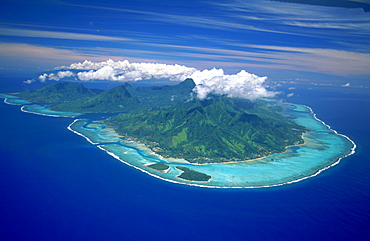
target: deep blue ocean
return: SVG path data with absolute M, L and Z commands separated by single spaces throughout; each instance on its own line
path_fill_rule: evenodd
M 294 92 L 295 96 L 285 99 L 290 102 L 310 106 L 319 118 L 336 130 L 352 139 L 357 145 L 356 153 L 344 159 L 337 165 L 315 177 L 296 183 L 278 187 L 257 189 L 209 189 L 170 183 L 145 174 L 120 162 L 66 128 L 74 119 L 47 117 L 20 112 L 20 107 L 0 103 L 0 125 L 1 129 L 0 148 L 0 218 L 0 240 L 223 240 L 370 240 L 370 97 L 370 90 L 350 87 L 316 86 L 302 84 L 286 93 Z M 0 93 L 23 90 L 30 87 L 20 84 L 22 79 L 3 78 L 0 82 Z

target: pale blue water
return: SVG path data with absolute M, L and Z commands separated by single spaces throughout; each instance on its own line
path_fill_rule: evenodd
M 11 105 L 21 105 L 30 104 L 33 103 L 22 99 L 15 96 L 4 94 L 0 94 L 0 98 L 4 98 L 4 102 Z
M 38 105 L 24 105 L 26 106 L 22 106 L 21 110 L 29 113 L 43 115 L 47 116 L 62 117 L 70 117 L 72 118 L 81 115 L 80 113 L 68 112 L 59 112 L 51 110 L 44 106 Z
M 118 161 L 86 140 L 67 129 L 73 118 L 57 118 L 31 114 L 20 111 L 20 107 L 0 103 L 2 137 L 0 141 L 0 191 L 2 195 L 0 203 L 0 240 L 186 240 L 368 240 L 370 236 L 368 226 L 370 222 L 370 176 L 370 129 L 367 121 L 370 116 L 369 104 L 370 94 L 364 90 L 320 87 L 310 90 L 304 88 L 296 90 L 296 97 L 290 98 L 290 102 L 308 105 L 313 108 L 318 117 L 340 133 L 345 134 L 357 144 L 356 153 L 343 159 L 339 164 L 313 177 L 300 182 L 276 187 L 253 189 L 214 189 L 175 184 L 148 175 Z M 1 92 L 17 91 L 16 87 L 6 85 Z
M 122 138 L 111 128 L 97 121 L 90 121 L 86 119 L 76 120 L 67 128 L 75 133 L 84 137 L 92 144 L 99 144 L 97 147 L 107 152 L 121 162 L 130 165 L 151 175 L 168 181 L 205 187 L 232 188 L 245 188 L 268 187 L 292 183 L 309 178 L 338 163 L 342 158 L 354 153 L 355 145 L 349 138 L 336 132 L 316 117 L 309 107 L 287 103 L 280 104 L 284 109 L 284 115 L 308 129 L 308 132 L 303 135 L 305 141 L 303 145 L 288 148 L 284 153 L 280 153 L 260 159 L 242 162 L 198 165 L 171 160 L 167 160 L 156 155 L 142 144 L 133 143 Z M 44 106 L 32 104 L 12 96 L 6 95 L 6 104 L 12 99 L 12 104 L 26 104 L 20 109 L 24 112 L 56 117 L 76 117 L 84 114 L 69 112 L 61 112 L 53 111 Z M 182 172 L 174 166 L 184 166 L 211 176 L 211 180 L 207 182 L 193 182 L 177 178 Z M 160 162 L 168 164 L 170 168 L 168 172 L 164 173 L 150 169 L 146 165 Z
M 309 131 L 304 134 L 305 144 L 295 147 L 288 148 L 286 152 L 277 154 L 256 160 L 234 163 L 196 165 L 188 163 L 173 162 L 173 160 L 167 160 L 155 155 L 143 145 L 132 143 L 122 138 L 112 129 L 96 121 L 92 122 L 85 119 L 75 121 L 69 128 L 73 131 L 85 137 L 93 144 L 99 144 L 99 148 L 108 152 L 114 157 L 122 162 L 135 167 L 153 176 L 174 182 L 209 187 L 223 187 L 244 188 L 263 187 L 280 185 L 298 181 L 314 176 L 333 165 L 339 163 L 340 159 L 354 152 L 355 145 L 350 139 L 333 131 L 326 125 L 315 117 L 310 108 L 304 106 L 285 103 L 281 105 L 285 108 L 285 115 L 301 125 L 306 127 Z M 182 172 L 174 167 L 177 166 L 184 166 L 192 169 L 212 176 L 212 179 L 207 183 L 187 181 L 177 178 Z M 163 173 L 150 169 L 146 165 L 161 162 L 171 165 L 168 173 Z

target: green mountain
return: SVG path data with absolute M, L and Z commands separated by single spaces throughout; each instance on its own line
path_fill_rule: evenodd
M 122 113 L 105 120 L 106 124 L 113 126 L 119 134 L 144 143 L 154 151 L 165 157 L 183 158 L 191 162 L 200 163 L 239 161 L 256 158 L 284 151 L 287 146 L 303 143 L 302 134 L 307 130 L 279 114 L 279 106 L 267 101 L 258 100 L 253 102 L 248 100 L 221 96 L 213 96 L 206 100 L 192 99 L 191 94 L 195 85 L 193 79 L 188 79 L 176 85 L 168 86 L 134 87 L 127 83 L 109 90 L 102 91 L 87 89 L 80 84 L 72 83 L 60 83 L 29 92 L 17 94 L 23 98 L 36 102 L 53 103 L 48 107 L 58 111 L 88 113 Z
M 222 97 L 215 97 L 208 100 L 201 101 L 197 99 L 189 102 L 179 102 L 169 107 L 153 108 L 149 111 L 138 113 L 123 113 L 108 119 L 104 123 L 114 126 L 117 132 L 123 135 L 145 143 L 157 153 L 167 157 L 184 158 L 189 161 L 199 163 L 237 161 L 256 158 L 283 151 L 289 145 L 303 143 L 302 134 L 305 129 L 280 115 L 264 101 L 258 102 Z
M 86 113 L 111 113 L 118 112 L 127 111 L 131 109 L 135 106 L 139 104 L 138 98 L 132 96 L 123 85 L 111 89 L 103 92 L 94 96 L 81 99 L 74 101 L 67 102 L 51 106 L 50 108 L 53 110 L 62 111 L 68 111 Z
M 192 96 L 190 94 L 195 86 L 194 80 L 190 79 L 186 79 L 186 80 L 176 85 L 157 86 L 141 87 L 134 87 L 126 83 L 125 86 L 130 93 L 131 94 L 139 99 L 139 101 L 145 105 L 156 106 L 161 106 L 170 105 L 176 102 L 189 100 Z
M 70 82 L 64 82 L 51 85 L 45 87 L 37 90 L 14 94 L 20 97 L 33 102 L 48 103 L 53 104 L 50 108 L 57 111 L 70 111 L 86 113 L 101 112 L 109 113 L 130 111 L 138 107 L 143 108 L 150 106 L 165 106 L 170 105 L 179 101 L 186 101 L 191 98 L 190 94 L 195 85 L 192 79 L 188 79 L 176 85 L 140 87 L 134 87 L 127 83 L 121 86 L 105 91 L 86 88 L 81 84 Z
M 93 96 L 103 91 L 94 89 L 89 89 L 78 83 L 68 82 L 63 82 L 47 86 L 40 89 L 35 90 L 28 92 L 19 93 L 13 94 L 22 98 L 33 102 L 48 103 L 56 103 L 75 100 L 87 97 Z
M 111 113 L 118 112 L 125 112 L 134 110 L 141 111 L 149 106 L 167 106 L 180 101 L 185 101 L 190 99 L 192 90 L 195 86 L 195 84 L 192 79 L 188 79 L 176 85 L 172 86 L 160 86 L 138 87 L 134 87 L 127 83 L 125 84 L 103 92 L 97 95 L 73 101 L 51 106 L 51 109 L 59 111 L 69 111 L 86 113 L 99 112 Z

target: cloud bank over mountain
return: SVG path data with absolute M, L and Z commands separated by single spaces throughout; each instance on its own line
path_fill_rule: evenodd
M 203 99 L 207 97 L 207 95 L 212 93 L 215 94 L 227 95 L 229 97 L 236 97 L 250 99 L 254 100 L 255 99 L 263 97 L 273 97 L 276 93 L 267 90 L 264 86 L 265 81 L 268 77 L 259 77 L 253 74 L 251 74 L 243 70 L 238 73 L 234 75 L 226 75 L 222 69 L 213 69 L 211 70 L 196 71 L 189 77 L 193 79 L 196 84 L 196 86 L 193 90 L 197 95 L 198 98 Z
M 152 78 L 159 79 L 165 78 L 174 81 L 182 81 L 189 75 L 193 73 L 196 69 L 187 67 L 182 65 L 171 65 L 155 63 L 131 63 L 127 60 L 121 61 L 114 61 L 110 59 L 107 61 L 99 62 L 85 61 L 81 63 L 75 63 L 68 66 L 64 66 L 58 67 L 58 69 L 81 70 L 81 71 L 77 73 L 78 79 L 83 81 L 96 80 L 119 81 L 138 81 L 152 79 Z
M 108 61 L 98 62 L 86 61 L 72 64 L 68 66 L 62 66 L 55 68 L 56 73 L 43 74 L 38 77 L 39 81 L 53 80 L 57 81 L 67 77 L 72 77 L 78 80 L 87 81 L 99 80 L 125 82 L 129 81 L 133 82 L 152 79 L 167 79 L 179 82 L 191 77 L 197 86 L 193 89 L 199 99 L 204 99 L 210 94 L 217 94 L 226 95 L 230 97 L 236 97 L 250 99 L 252 100 L 263 97 L 272 97 L 277 93 L 266 90 L 265 82 L 268 77 L 260 77 L 249 73 L 243 70 L 236 74 L 232 75 L 228 75 L 224 73 L 223 69 L 199 70 L 181 65 L 172 65 L 153 63 L 131 63 L 127 60 L 121 61 L 114 61 L 110 59 Z

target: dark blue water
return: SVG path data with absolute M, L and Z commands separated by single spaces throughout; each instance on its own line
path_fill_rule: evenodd
M 1 219 L 0 232 L 0 240 L 370 240 L 370 174 L 370 161 L 369 92 L 362 90 L 339 88 L 304 90 L 303 86 L 295 90 L 296 95 L 290 101 L 311 106 L 317 115 L 334 129 L 350 137 L 357 145 L 356 153 L 345 159 L 338 165 L 313 178 L 298 183 L 275 188 L 234 190 L 199 188 L 170 183 L 157 179 L 125 165 L 90 144 L 83 138 L 66 129 L 73 119 L 45 117 L 21 112 L 18 107 L 0 103 L 0 124 L 1 128 L 0 149 L 0 215 Z M 16 90 L 9 82 L 0 92 Z

